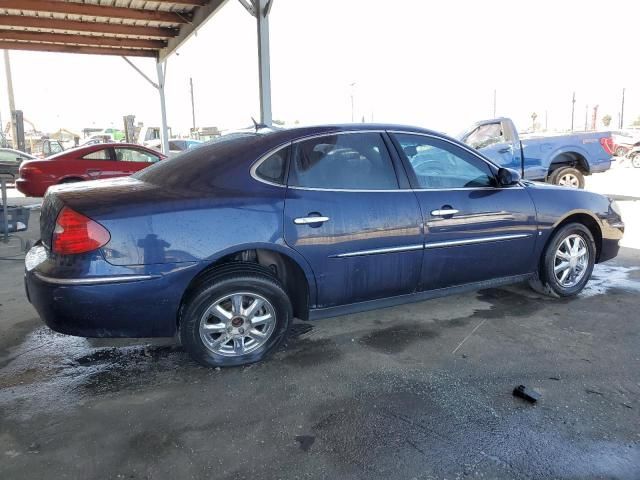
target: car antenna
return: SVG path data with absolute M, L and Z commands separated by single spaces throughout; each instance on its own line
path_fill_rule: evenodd
M 254 126 L 257 133 L 260 128 L 269 128 L 266 124 L 260 123 L 258 123 L 252 116 L 251 119 L 254 125 Z

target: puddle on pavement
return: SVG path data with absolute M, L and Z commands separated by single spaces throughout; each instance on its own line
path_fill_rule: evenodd
M 95 394 L 120 391 L 155 382 L 160 373 L 172 372 L 177 368 L 186 366 L 188 371 L 197 372 L 202 369 L 194 364 L 180 347 L 172 345 L 137 344 L 115 347 L 93 348 L 91 340 L 58 334 L 44 326 L 28 335 L 18 349 L 12 353 L 3 369 L 0 379 L 0 408 L 7 407 L 11 404 L 36 408 L 44 406 L 63 409 L 72 406 Z M 178 380 L 170 375 L 162 375 L 162 382 L 169 382 Z M 180 374 L 184 378 L 185 368 Z
M 404 324 L 391 326 L 387 328 L 375 330 L 359 339 L 360 343 L 380 352 L 392 354 L 401 352 L 414 343 L 425 340 L 429 340 L 439 336 L 439 332 L 425 325 L 419 324 Z
M 604 294 L 613 289 L 631 292 L 640 292 L 640 279 L 634 279 L 636 272 L 640 272 L 640 268 L 636 267 L 627 267 L 604 264 L 596 264 L 592 276 L 585 288 L 578 296 L 586 298 L 598 295 Z

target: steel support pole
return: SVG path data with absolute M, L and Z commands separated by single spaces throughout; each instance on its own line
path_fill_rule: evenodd
M 9 51 L 5 49 L 4 52 L 4 56 L 5 70 L 8 94 L 10 113 L 9 117 L 10 121 L 10 131 L 12 138 L 12 148 L 17 149 L 17 141 L 16 128 L 15 124 L 13 120 L 13 116 L 15 111 L 15 106 L 13 86 Z
M 166 62 L 157 62 L 156 66 L 158 81 L 157 83 L 160 100 L 161 118 L 161 135 L 162 151 L 165 155 L 169 155 L 169 144 L 168 131 L 165 96 L 165 84 Z
M 270 126 L 272 125 L 271 92 L 270 69 L 269 24 L 269 12 L 272 0 L 255 0 L 254 5 L 256 11 L 257 25 L 258 48 L 259 76 L 260 112 L 261 123 Z

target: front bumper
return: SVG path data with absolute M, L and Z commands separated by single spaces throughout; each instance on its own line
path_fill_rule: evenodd
M 66 334 L 87 337 L 149 337 L 172 336 L 176 333 L 178 312 L 183 294 L 196 270 L 192 264 L 171 268 L 167 265 L 150 266 L 149 271 L 133 273 L 115 272 L 98 275 L 78 274 L 76 269 L 73 277 L 63 275 L 61 269 L 51 268 L 52 259 L 43 245 L 35 245 L 25 258 L 25 286 L 27 297 L 37 311 L 42 320 L 53 330 Z

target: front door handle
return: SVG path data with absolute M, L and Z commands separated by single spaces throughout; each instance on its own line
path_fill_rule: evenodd
M 101 170 L 99 169 L 87 169 L 87 174 L 92 177 L 98 176 L 101 174 Z
M 321 224 L 330 220 L 330 218 L 325 216 L 310 216 L 306 217 L 299 217 L 294 219 L 294 224 L 298 225 Z
M 448 209 L 443 209 L 435 210 L 431 211 L 431 215 L 434 216 L 442 217 L 455 215 L 455 214 L 459 213 L 459 210 L 455 209 L 447 208 Z
M 511 153 L 513 151 L 511 146 L 507 146 L 509 147 L 504 147 L 498 150 L 498 153 Z

